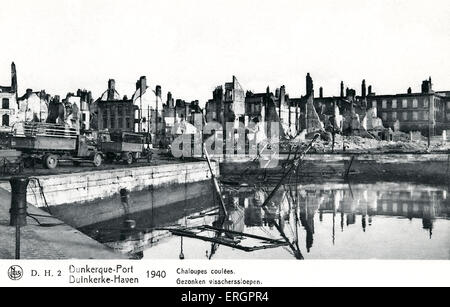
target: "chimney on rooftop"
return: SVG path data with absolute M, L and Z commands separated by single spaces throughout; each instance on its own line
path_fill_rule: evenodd
M 108 83 L 108 87 L 107 100 L 114 100 L 115 88 L 115 80 L 113 79 L 109 79 Z
M 365 79 L 362 80 L 361 89 L 361 94 L 362 98 L 365 98 L 366 96 L 366 83 Z
M 372 95 L 372 87 L 370 84 L 368 87 L 368 95 Z
M 310 73 L 307 73 L 306 80 L 306 95 L 308 96 L 313 93 L 313 81 L 310 75 Z
M 147 87 L 146 78 L 146 76 L 141 76 L 139 80 L 140 84 L 140 88 L 144 91 Z
M 345 82 L 341 81 L 340 88 L 340 97 L 343 98 L 344 96 L 344 83 Z
M 286 94 L 285 87 L 283 84 L 280 88 L 279 92 L 279 96 L 280 106 L 285 104 L 286 100 L 285 99 Z
M 412 90 L 410 86 L 407 91 L 408 94 L 412 94 Z
M 323 98 L 323 87 L 320 87 L 319 90 L 319 97 L 322 98 Z
M 167 104 L 169 108 L 173 108 L 173 100 L 171 92 L 168 92 L 167 95 Z
M 114 90 L 115 88 L 115 80 L 113 79 L 109 79 L 108 84 L 108 89 L 110 90 Z
M 422 83 L 422 93 L 431 93 L 432 91 L 432 87 L 431 78 L 430 76 L 429 80 L 424 80 Z
M 17 78 L 16 67 L 14 62 L 12 62 L 11 65 L 11 91 L 17 93 Z

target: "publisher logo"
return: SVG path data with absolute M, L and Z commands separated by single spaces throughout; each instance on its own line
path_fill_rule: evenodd
M 16 265 L 12 265 L 8 270 L 8 277 L 12 280 L 20 280 L 23 276 L 23 270 L 20 266 Z

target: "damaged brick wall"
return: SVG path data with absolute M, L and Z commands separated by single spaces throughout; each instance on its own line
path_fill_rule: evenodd
M 361 124 L 359 114 L 357 114 L 354 112 L 347 112 L 344 116 L 343 127 L 343 131 L 347 131 L 345 132 L 351 131 L 364 129 L 363 128 Z
M 317 131 L 324 130 L 324 125 L 315 109 L 314 102 L 314 95 L 313 91 L 312 91 L 307 98 L 305 114 L 305 124 L 304 126 L 307 132 L 308 133 Z
M 382 119 L 377 116 L 377 111 L 376 107 L 372 107 L 374 108 L 369 108 L 366 112 L 366 114 L 362 122 L 362 127 L 367 130 L 371 130 L 384 129 L 382 121 Z

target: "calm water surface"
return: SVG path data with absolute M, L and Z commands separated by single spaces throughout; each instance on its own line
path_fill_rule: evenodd
M 86 227 L 81 230 L 109 246 L 134 258 L 157 259 L 265 259 L 450 259 L 450 222 L 449 218 L 450 200 L 447 189 L 422 185 L 387 183 L 380 182 L 372 184 L 357 184 L 337 183 L 289 186 L 282 187 L 265 209 L 261 206 L 273 187 L 229 187 L 224 189 L 224 196 L 229 215 L 225 217 L 220 216 L 217 209 L 218 203 L 212 195 L 196 197 L 155 209 L 141 212 Z M 136 220 L 136 228 L 130 230 L 123 227 L 125 219 Z M 149 200 L 141 197 L 138 202 Z

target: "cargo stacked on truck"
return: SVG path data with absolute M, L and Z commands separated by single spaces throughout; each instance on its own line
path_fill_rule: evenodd
M 11 143 L 11 147 L 22 152 L 23 160 L 27 166 L 37 160 L 42 162 L 44 167 L 50 169 L 55 169 L 60 161 L 70 161 L 77 165 L 81 163 L 90 163 L 97 167 L 101 166 L 103 159 L 103 154 L 97 150 L 96 146 L 88 140 L 86 136 L 80 134 L 79 129 L 60 124 L 38 123 L 22 123 L 15 127 Z
M 144 146 L 145 140 L 142 134 L 118 131 L 113 132 L 103 131 L 99 134 L 99 148 L 106 158 L 106 162 L 122 161 L 126 164 L 129 165 L 141 159 L 145 159 L 150 163 L 152 156 L 152 151 Z

